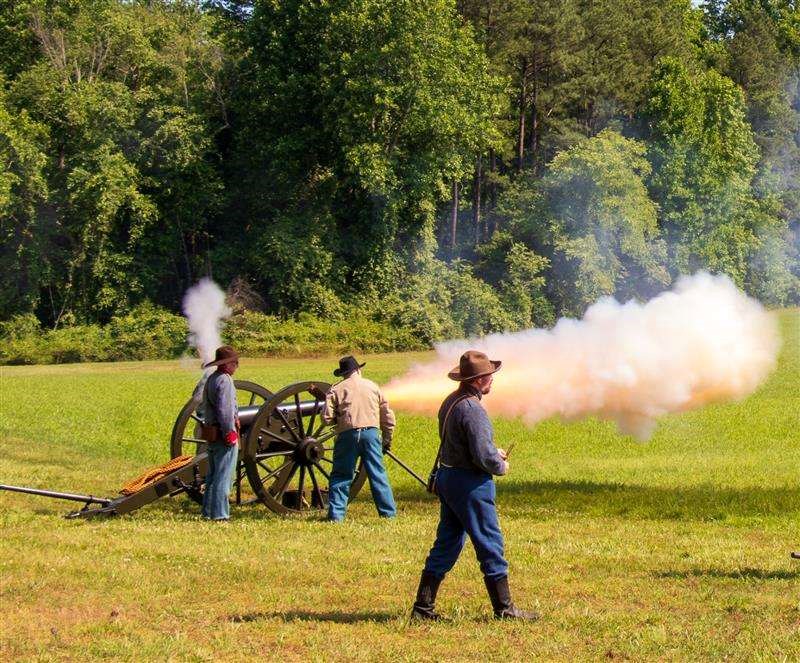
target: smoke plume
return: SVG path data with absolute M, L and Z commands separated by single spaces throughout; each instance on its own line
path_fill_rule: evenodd
M 221 334 L 224 319 L 230 315 L 231 311 L 225 302 L 225 292 L 209 278 L 203 278 L 195 285 L 188 289 L 183 298 L 183 311 L 188 320 L 189 330 L 189 344 L 197 350 L 203 364 L 213 360 L 216 348 L 222 345 Z
M 679 279 L 673 289 L 645 303 L 629 302 L 622 305 L 609 296 L 592 305 L 581 320 L 561 319 L 552 330 L 532 329 L 514 333 L 496 334 L 481 339 L 450 341 L 436 346 L 438 358 L 430 364 L 415 366 L 405 375 L 390 382 L 383 390 L 394 408 L 435 415 L 444 396 L 456 385 L 445 376 L 466 349 L 479 349 L 504 363 L 484 401 L 490 414 L 522 418 L 530 424 L 556 415 L 568 420 L 594 416 L 615 421 L 623 432 L 647 440 L 659 416 L 694 408 L 713 402 L 742 398 L 753 392 L 774 367 L 780 343 L 775 319 L 759 303 L 740 292 L 729 278 L 702 273 Z

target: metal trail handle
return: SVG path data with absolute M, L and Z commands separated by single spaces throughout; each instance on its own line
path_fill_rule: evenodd
M 409 474 L 417 480 L 423 487 L 427 488 L 427 482 L 418 475 L 408 466 L 402 461 L 393 453 L 389 449 L 384 453 L 388 456 L 398 464 L 402 468 Z
M 0 490 L 4 490 L 23 493 L 43 496 L 51 498 L 83 502 L 87 504 L 99 504 L 103 506 L 109 505 L 113 500 L 105 498 L 99 498 L 89 495 L 74 494 L 24 487 L 5 485 L 0 484 Z

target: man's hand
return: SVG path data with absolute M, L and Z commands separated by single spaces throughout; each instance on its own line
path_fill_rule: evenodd
M 508 455 L 506 451 L 505 450 L 501 448 L 497 448 L 498 455 L 499 455 L 502 460 L 506 461 L 508 457 Z
M 382 443 L 382 450 L 384 454 L 391 450 L 391 446 L 392 442 L 390 438 L 389 440 L 384 440 Z
M 318 399 L 323 400 L 326 398 L 326 392 L 321 389 L 320 387 L 313 383 L 308 389 L 309 393 L 310 393 Z

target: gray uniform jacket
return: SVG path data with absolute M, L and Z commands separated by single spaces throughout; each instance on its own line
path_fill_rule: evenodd
M 456 404 L 452 409 L 446 423 L 447 428 L 444 432 L 440 461 L 446 466 L 483 472 L 494 475 L 504 475 L 507 469 L 506 464 L 500 456 L 493 441 L 493 428 L 485 409 L 480 403 L 481 393 L 469 385 L 463 384 L 445 399 L 439 411 L 439 426 L 441 431 L 448 410 L 456 399 L 468 396 Z
M 202 409 L 206 425 L 215 425 L 220 427 L 223 437 L 228 433 L 236 430 L 235 420 L 238 415 L 238 407 L 236 399 L 236 391 L 232 376 L 217 370 L 209 376 L 204 387 Z

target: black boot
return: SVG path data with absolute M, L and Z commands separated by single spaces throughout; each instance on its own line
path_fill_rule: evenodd
M 425 620 L 438 621 L 442 618 L 434 609 L 437 592 L 441 581 L 441 579 L 428 572 L 423 572 L 420 581 L 415 602 L 412 609 L 411 618 Z
M 533 621 L 538 620 L 540 616 L 537 612 L 521 610 L 514 605 L 511 599 L 507 576 L 494 580 L 484 577 L 485 584 L 490 597 L 495 617 L 501 619 L 516 619 Z

